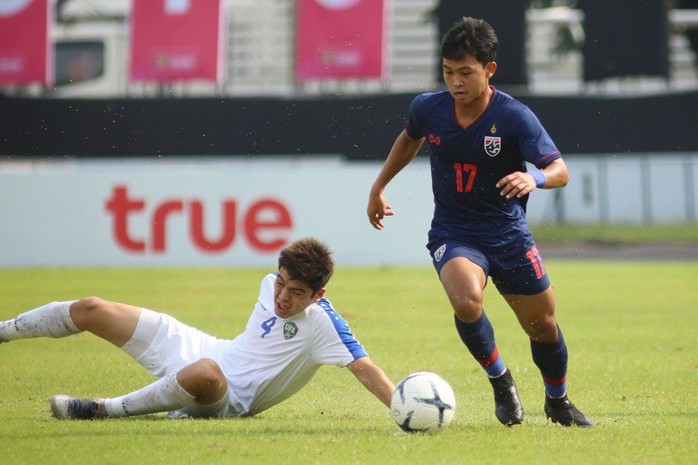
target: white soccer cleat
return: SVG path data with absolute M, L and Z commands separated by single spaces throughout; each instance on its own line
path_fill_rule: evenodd
M 65 395 L 55 395 L 50 400 L 52 416 L 57 419 L 80 419 L 84 420 L 89 419 L 102 418 L 106 418 L 106 412 L 104 399 L 83 399 L 75 398 Z

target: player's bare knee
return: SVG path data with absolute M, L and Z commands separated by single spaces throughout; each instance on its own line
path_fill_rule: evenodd
M 557 326 L 554 320 L 543 319 L 541 320 L 531 320 L 523 324 L 523 328 L 529 337 L 534 341 L 544 343 L 554 343 L 557 339 Z
M 182 368 L 177 374 L 177 380 L 181 387 L 199 402 L 206 404 L 214 402 L 220 398 L 225 389 L 227 389 L 227 382 L 223 373 L 219 366 L 214 360 L 206 358 L 202 358 Z
M 98 297 L 90 296 L 73 302 L 70 307 L 70 312 L 71 318 L 77 327 L 84 330 L 89 328 L 91 321 L 94 321 L 104 309 L 107 303 L 106 301 Z
M 199 383 L 209 385 L 215 385 L 220 383 L 226 379 L 218 363 L 209 358 L 202 358 L 193 363 L 192 366 L 195 370 L 197 379 L 198 379 Z
M 462 321 L 466 323 L 471 323 L 479 318 L 482 313 L 483 304 L 482 300 L 472 299 L 465 299 L 453 304 L 455 315 Z

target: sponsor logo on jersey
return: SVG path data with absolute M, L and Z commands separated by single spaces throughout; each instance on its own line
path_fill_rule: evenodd
M 292 338 L 298 333 L 298 329 L 297 325 L 293 322 L 287 322 L 284 324 L 283 333 L 284 339 L 288 340 Z
M 438 248 L 434 254 L 434 259 L 438 262 L 440 262 L 443 257 L 446 250 L 446 244 L 444 244 Z
M 441 140 L 440 136 L 435 136 L 432 134 L 430 134 L 429 137 L 429 143 L 434 144 L 438 146 L 440 146 Z
M 486 154 L 491 157 L 495 157 L 500 153 L 501 149 L 501 137 L 489 136 L 484 137 L 484 147 Z

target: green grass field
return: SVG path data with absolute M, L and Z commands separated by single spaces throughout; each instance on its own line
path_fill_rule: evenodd
M 451 311 L 432 268 L 338 269 L 327 293 L 373 358 L 395 382 L 413 371 L 436 371 L 452 384 L 458 400 L 456 416 L 450 427 L 437 436 L 411 435 L 399 431 L 386 408 L 365 391 L 347 370 L 326 366 L 300 394 L 255 418 L 223 420 L 169 420 L 156 416 L 90 422 L 57 421 L 50 418 L 47 399 L 58 392 L 79 396 L 115 396 L 150 383 L 150 376 L 119 350 L 87 333 L 62 340 L 39 339 L 0 344 L 0 464 L 105 464 L 226 463 L 287 464 L 530 464 L 537 463 L 592 464 L 698 464 L 698 347 L 698 262 L 581 262 L 560 260 L 547 262 L 558 300 L 558 318 L 570 349 L 569 386 L 571 399 L 598 424 L 595 429 L 568 429 L 547 423 L 543 411 L 543 390 L 540 376 L 531 360 L 527 339 L 492 285 L 487 287 L 486 308 L 496 330 L 500 352 L 514 373 L 526 413 L 525 424 L 512 428 L 501 426 L 494 417 L 491 389 L 483 372 L 468 355 L 453 327 Z M 52 300 L 66 300 L 92 294 L 162 310 L 217 336 L 233 337 L 241 331 L 257 297 L 258 283 L 267 270 L 251 269 L 46 269 L 38 270 L 0 270 L 0 320 Z
M 537 241 L 552 243 L 577 242 L 604 243 L 608 244 L 659 243 L 686 244 L 698 246 L 698 227 L 694 224 L 685 224 L 648 225 L 626 224 L 536 224 L 531 226 Z

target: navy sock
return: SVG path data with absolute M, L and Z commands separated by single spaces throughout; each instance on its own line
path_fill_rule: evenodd
M 497 377 L 504 373 L 506 367 L 498 351 L 495 340 L 493 327 L 483 310 L 482 316 L 472 323 L 466 323 L 462 321 L 454 315 L 455 324 L 459 335 L 462 341 L 476 360 L 483 368 L 491 378 Z
M 539 369 L 543 378 L 546 394 L 551 397 L 558 398 L 562 397 L 566 394 L 567 388 L 566 377 L 568 358 L 568 351 L 560 328 L 558 326 L 558 340 L 554 343 L 542 343 L 531 340 L 531 349 L 533 361 Z

